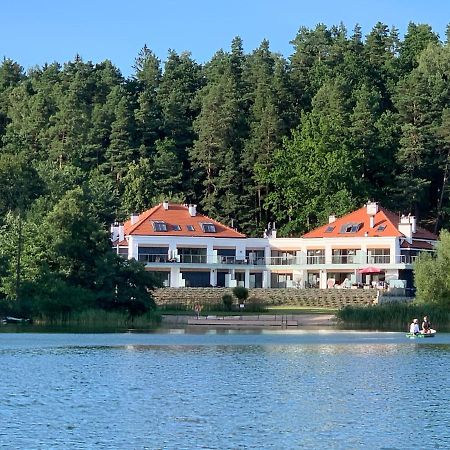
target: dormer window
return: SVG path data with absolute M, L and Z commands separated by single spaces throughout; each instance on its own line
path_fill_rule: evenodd
M 167 226 L 165 222 L 163 221 L 152 221 L 153 230 L 156 232 L 166 232 L 167 230 Z
M 216 233 L 216 228 L 214 224 L 212 223 L 201 223 L 202 228 L 203 232 L 208 233 Z

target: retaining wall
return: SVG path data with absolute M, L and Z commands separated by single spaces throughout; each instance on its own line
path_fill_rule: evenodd
M 376 298 L 377 292 L 375 289 L 366 290 L 364 289 L 289 289 L 265 289 L 258 288 L 249 290 L 249 301 L 255 299 L 266 305 L 275 305 L 309 307 L 318 307 L 341 308 L 347 305 L 363 305 L 372 304 Z M 160 305 L 169 304 L 182 304 L 188 306 L 192 306 L 197 302 L 201 304 L 216 303 L 221 303 L 223 294 L 232 294 L 232 289 L 222 288 L 163 288 L 155 291 L 154 296 L 156 303 Z

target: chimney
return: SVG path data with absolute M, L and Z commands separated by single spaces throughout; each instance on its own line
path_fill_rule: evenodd
M 163 203 L 163 206 L 164 210 L 168 210 L 169 208 L 169 203 L 166 199 Z
M 273 222 L 271 230 L 271 238 L 275 239 L 277 236 L 277 232 L 275 222 Z
M 336 221 L 336 217 L 333 213 L 333 215 L 329 215 L 329 224 L 330 224 Z
M 139 216 L 139 214 L 137 213 L 132 213 L 130 218 L 131 224 L 132 225 L 136 224 L 138 220 Z
M 408 216 L 402 215 L 400 219 L 400 223 L 398 225 L 398 229 L 406 238 L 407 242 L 412 243 L 413 225 L 413 221 L 414 223 L 414 228 L 415 226 L 415 217 Z
M 370 228 L 374 228 L 375 224 L 375 216 L 377 213 L 379 208 L 378 207 L 378 203 L 369 201 L 366 206 L 366 210 L 370 220 Z
M 190 204 L 189 204 L 188 208 L 190 216 L 193 217 L 197 216 L 196 215 L 196 205 Z
M 118 238 L 119 242 L 122 242 L 124 239 L 124 226 L 123 224 L 119 224 L 118 228 L 119 234 Z
M 416 234 L 417 228 L 417 221 L 415 216 L 410 216 L 411 226 L 413 235 L 415 232 Z

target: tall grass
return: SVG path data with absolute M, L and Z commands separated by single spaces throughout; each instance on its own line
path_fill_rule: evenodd
M 40 325 L 63 326 L 96 329 L 111 329 L 148 328 L 159 324 L 161 320 L 161 316 L 155 312 L 149 312 L 141 316 L 134 317 L 130 317 L 128 313 L 117 311 L 107 311 L 100 309 L 92 309 L 90 310 L 52 317 L 41 316 L 34 319 L 34 323 Z
M 426 314 L 432 323 L 432 327 L 441 331 L 450 330 L 450 309 L 435 305 L 395 303 L 381 305 L 365 307 L 357 306 L 347 306 L 337 312 L 336 316 L 342 324 L 356 328 L 388 330 L 405 331 L 409 331 L 409 326 L 413 319 L 418 318 L 420 323 Z

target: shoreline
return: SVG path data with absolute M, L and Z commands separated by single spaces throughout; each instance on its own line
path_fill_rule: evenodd
M 335 326 L 337 322 L 336 316 L 332 314 L 290 314 L 280 315 L 259 314 L 255 315 L 243 315 L 232 316 L 212 315 L 196 317 L 191 315 L 162 315 L 161 326 L 172 325 L 184 325 L 198 327 L 208 326 L 229 327 L 286 327 Z

